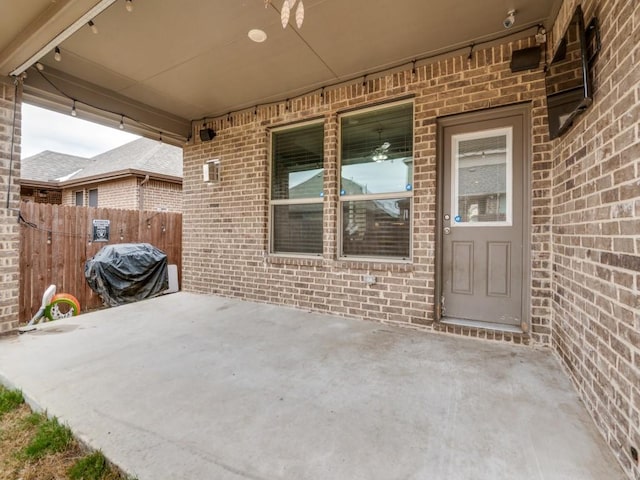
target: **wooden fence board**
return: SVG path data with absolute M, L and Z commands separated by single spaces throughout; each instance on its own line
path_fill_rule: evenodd
M 169 264 L 177 264 L 181 283 L 182 243 L 182 215 L 177 213 L 67 206 L 22 202 L 21 213 L 24 220 L 21 224 L 20 241 L 20 299 L 19 318 L 22 323 L 28 321 L 39 308 L 44 290 L 51 284 L 55 284 L 58 292 L 70 293 L 78 298 L 82 311 L 102 307 L 102 299 L 89 288 L 84 276 L 84 268 L 86 261 L 98 252 L 106 244 L 148 242 L 167 254 Z M 93 219 L 110 220 L 110 242 L 93 242 L 91 238 Z

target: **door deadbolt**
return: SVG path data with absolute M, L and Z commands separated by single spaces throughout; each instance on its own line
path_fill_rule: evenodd
M 451 232 L 451 228 L 449 227 L 444 227 L 443 231 L 445 235 L 449 235 Z

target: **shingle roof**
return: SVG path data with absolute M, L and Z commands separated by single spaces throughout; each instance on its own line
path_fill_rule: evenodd
M 56 181 L 79 180 L 83 178 L 104 176 L 125 170 L 134 170 L 182 178 L 182 152 L 180 148 L 145 138 L 141 138 L 89 159 L 55 152 L 47 151 L 23 159 L 21 163 L 21 178 L 25 180 L 50 182 Z
M 94 157 L 87 167 L 70 179 L 75 180 L 88 177 L 98 176 L 129 169 L 178 177 L 182 178 L 182 149 L 156 141 L 145 138 L 141 138 Z
M 26 158 L 21 161 L 21 178 L 27 180 L 47 182 L 52 182 L 67 176 L 84 168 L 91 164 L 92 160 L 87 158 L 70 155 L 49 151 L 44 151 L 33 156 Z

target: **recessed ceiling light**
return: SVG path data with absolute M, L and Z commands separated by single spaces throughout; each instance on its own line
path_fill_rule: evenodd
M 264 42 L 267 38 L 267 34 L 262 30 L 258 29 L 253 29 L 248 32 L 248 36 L 251 40 L 255 42 L 260 43 Z

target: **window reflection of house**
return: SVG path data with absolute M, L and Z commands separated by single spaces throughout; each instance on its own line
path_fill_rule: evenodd
M 505 221 L 507 210 L 507 176 L 506 139 L 503 135 L 461 141 L 459 145 L 458 156 L 458 213 L 461 217 L 461 222 L 482 222 Z
M 272 135 L 271 217 L 271 252 L 282 254 L 298 254 L 321 255 L 323 251 L 323 192 L 324 126 L 320 121 L 307 125 L 274 131 Z
M 390 198 L 388 199 L 376 199 L 353 202 L 343 202 L 343 250 L 353 256 L 364 256 L 369 255 L 382 249 L 390 255 L 401 257 L 407 257 L 408 253 L 404 243 L 396 241 L 398 237 L 402 238 L 410 233 L 410 198 Z M 366 193 L 366 186 L 362 186 L 350 180 L 343 178 L 342 183 L 345 194 L 354 195 L 361 193 Z
M 398 245 L 394 239 L 398 237 L 400 230 L 406 231 L 408 236 L 410 227 L 410 198 L 389 198 L 343 203 L 343 241 L 347 244 L 345 249 L 351 255 L 369 255 L 381 247 L 400 256 L 406 255 L 404 245 Z M 295 228 L 288 229 L 287 242 L 300 242 L 309 247 L 315 242 L 318 249 L 322 246 L 322 203 L 310 211 L 310 204 L 290 205 L 286 217 L 277 216 L 278 227 L 284 230 L 287 224 L 305 226 L 303 230 Z M 311 196 L 320 196 L 323 185 L 323 173 L 322 171 L 305 181 L 296 185 L 289 189 L 289 198 L 307 198 Z M 342 178 L 342 185 L 346 195 L 367 194 L 367 187 L 348 179 Z
M 476 167 L 460 168 L 459 173 L 459 181 L 460 189 L 458 198 L 459 202 L 458 210 L 463 218 L 466 214 L 467 221 L 504 221 L 506 217 L 506 164 L 497 164 L 495 165 L 485 165 Z
M 274 220 L 280 234 L 274 238 L 276 251 L 294 251 L 322 253 L 323 245 L 323 202 L 315 203 L 289 204 L 285 214 L 281 214 L 276 208 Z M 323 190 L 323 169 L 309 179 L 288 189 L 289 199 L 320 198 Z
M 342 217 L 341 256 L 391 258 L 405 260 L 411 257 L 410 246 L 411 216 L 413 189 L 413 105 L 409 102 L 400 102 L 393 105 L 346 114 L 340 120 L 341 144 L 341 187 L 340 198 Z

